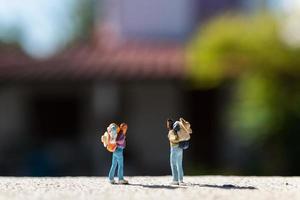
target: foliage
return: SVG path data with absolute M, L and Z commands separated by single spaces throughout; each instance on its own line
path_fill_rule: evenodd
M 194 80 L 197 86 L 204 87 L 217 87 L 224 81 L 230 79 L 236 80 L 235 90 L 233 94 L 233 100 L 229 106 L 229 117 L 226 117 L 231 128 L 248 142 L 256 142 L 264 139 L 271 135 L 285 130 L 289 126 L 289 122 L 284 120 L 291 114 L 299 116 L 300 110 L 300 104 L 299 95 L 300 75 L 300 50 L 287 45 L 281 37 L 281 27 L 279 22 L 272 16 L 264 14 L 254 16 L 228 15 L 219 17 L 214 19 L 202 28 L 188 46 L 188 64 L 190 77 Z
M 280 25 L 276 19 L 266 14 L 262 14 L 257 16 L 227 15 L 216 18 L 206 25 L 198 32 L 193 40 L 189 44 L 187 49 L 189 73 L 192 79 L 198 82 L 198 85 L 205 87 L 211 87 L 218 86 L 221 82 L 227 78 L 234 78 L 245 72 L 252 71 L 265 73 L 284 74 L 292 76 L 298 75 L 300 71 L 300 49 L 295 49 L 290 47 L 284 43 L 280 36 Z

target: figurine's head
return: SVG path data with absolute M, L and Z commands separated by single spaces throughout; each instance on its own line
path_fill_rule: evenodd
M 125 123 L 121 123 L 120 125 L 120 129 L 123 133 L 125 135 L 127 131 L 128 127 L 129 126 Z
M 166 124 L 166 126 L 168 130 L 172 130 L 173 128 L 174 121 L 171 119 L 167 119 Z
M 114 135 L 118 133 L 119 131 L 119 126 L 114 123 L 111 123 L 107 128 L 107 130 L 108 132 L 113 134 Z
M 173 126 L 173 130 L 177 132 L 181 130 L 181 126 L 180 121 L 175 121 L 177 122 L 174 122 Z

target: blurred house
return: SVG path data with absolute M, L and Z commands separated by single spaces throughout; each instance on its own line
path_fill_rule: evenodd
M 183 52 L 180 46 L 176 44 L 143 44 L 136 42 L 128 42 L 112 49 L 103 48 L 94 41 L 92 46 L 83 46 L 75 47 L 48 60 L 39 61 L 33 60 L 17 52 L 7 55 L 2 51 L 1 56 L 1 79 L 2 83 L 1 98 L 1 132 L 6 134 L 2 141 L 1 148 L 11 149 L 12 142 L 18 148 L 23 141 L 31 142 L 25 148 L 37 147 L 31 151 L 41 154 L 43 150 L 51 152 L 57 148 L 52 160 L 70 160 L 72 167 L 66 169 L 62 174 L 69 173 L 77 167 L 84 169 L 88 163 L 94 163 L 99 169 L 92 170 L 103 174 L 108 167 L 109 154 L 101 147 L 100 136 L 111 121 L 121 122 L 125 121 L 129 124 L 128 147 L 127 153 L 142 166 L 136 166 L 137 169 L 160 170 L 157 164 L 146 163 L 152 155 L 154 149 L 161 150 L 166 153 L 152 159 L 157 163 L 163 163 L 167 166 L 168 146 L 164 121 L 167 117 L 181 114 L 183 109 L 182 103 L 180 82 L 184 76 L 183 67 Z M 145 145 L 153 143 L 153 147 L 145 148 Z M 84 161 L 89 158 L 99 162 Z M 77 170 L 74 174 L 86 174 Z M 69 148 L 62 147 L 69 143 Z M 17 154 L 9 157 L 19 157 Z M 2 158 L 8 158 L 4 154 Z M 10 151 L 15 152 L 16 148 Z M 7 148 L 5 144 L 10 144 Z M 39 155 L 43 157 L 48 155 Z
M 110 122 L 125 122 L 129 123 L 128 138 L 128 147 L 125 152 L 126 156 L 126 175 L 156 175 L 169 174 L 169 146 L 164 122 L 168 117 L 177 118 L 182 115 L 191 121 L 194 132 L 191 149 L 186 155 L 192 159 L 185 164 L 205 163 L 209 166 L 215 166 L 217 161 L 218 142 L 223 138 L 214 134 L 219 92 L 215 90 L 201 91 L 189 90 L 185 85 L 186 72 L 185 65 L 184 45 L 198 25 L 210 17 L 228 9 L 237 8 L 243 4 L 237 0 L 185 0 L 127 0 L 103 0 L 93 28 L 93 34 L 88 42 L 78 43 L 50 58 L 41 60 L 32 59 L 17 49 L 9 47 L 0 48 L 0 78 L 1 82 L 0 99 L 0 175 L 34 175 L 38 176 L 49 175 L 106 175 L 110 164 L 110 154 L 101 146 L 100 137 Z

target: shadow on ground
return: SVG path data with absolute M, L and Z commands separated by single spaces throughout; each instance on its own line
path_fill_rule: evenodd
M 251 186 L 240 186 L 229 184 L 218 185 L 206 184 L 192 184 L 192 186 L 207 187 L 212 188 L 227 189 L 235 189 L 239 190 L 246 189 L 251 190 L 255 190 L 258 188 Z
M 154 185 L 138 184 L 131 184 L 130 182 L 129 186 L 137 186 L 146 188 L 155 189 L 174 189 L 183 188 L 187 188 L 185 187 L 178 186 L 164 185 Z
M 242 189 L 251 190 L 255 190 L 258 188 L 251 186 L 240 186 L 229 184 L 218 185 L 206 184 L 197 184 L 191 183 L 193 184 L 188 184 L 184 186 L 180 186 L 164 185 L 155 185 L 137 184 L 129 184 L 129 186 L 135 186 L 147 188 L 154 189 L 178 189 L 180 188 L 185 189 L 192 186 L 192 187 L 196 186 L 201 187 L 215 188 L 222 189 L 229 189 L 244 190 Z

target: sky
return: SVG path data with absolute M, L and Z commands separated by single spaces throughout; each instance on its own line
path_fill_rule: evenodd
M 300 5 L 300 0 L 281 0 L 282 2 L 283 9 L 289 11 L 297 10 L 299 13 Z
M 20 0 L 0 0 L 0 40 L 6 42 L 11 42 L 16 41 L 20 43 L 23 50 L 33 57 L 46 57 L 51 55 L 64 46 L 67 41 L 71 38 L 75 30 L 75 25 L 72 20 L 73 11 L 79 0 L 26 0 L 24 1 Z M 13 32 L 17 32 L 17 34 L 12 34 Z
M 283 16 L 281 20 L 282 22 L 282 29 L 281 34 L 282 38 L 289 46 L 297 48 L 300 48 L 300 0 L 285 0 L 283 1 L 283 5 L 284 17 Z
M 0 41 L 9 43 L 10 42 L 16 42 L 20 43 L 23 50 L 30 55 L 37 58 L 41 58 L 50 56 L 64 47 L 67 42 L 71 39 L 76 30 L 76 23 L 74 23 L 74 10 L 80 0 L 4 0 L 0 0 Z M 267 0 L 269 7 L 277 12 L 281 10 L 285 12 L 290 12 L 295 11 L 300 13 L 300 0 Z M 250 3 L 258 2 L 261 0 L 249 0 Z

